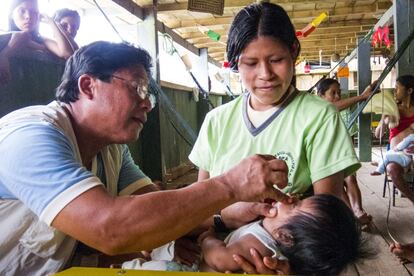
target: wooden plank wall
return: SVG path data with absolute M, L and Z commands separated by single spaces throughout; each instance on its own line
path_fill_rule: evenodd
M 166 116 L 162 111 L 160 114 L 160 121 L 161 131 L 163 134 L 161 138 L 162 148 L 164 149 L 163 154 L 165 162 L 165 172 L 168 174 L 180 167 L 189 163 L 188 156 L 192 148 L 180 135 L 174 128 Z M 200 99 L 197 103 L 194 99 L 193 94 L 188 88 L 176 88 L 170 85 L 169 87 L 163 86 L 163 90 L 175 107 L 177 111 L 195 132 L 198 133 L 205 116 L 209 110 L 207 102 Z M 209 98 L 214 107 L 221 105 L 223 96 L 217 95 L 210 95 Z
M 36 52 L 29 57 L 12 58 L 10 61 L 10 67 L 12 79 L 6 86 L 0 88 L 0 117 L 12 111 L 26 106 L 40 104 L 46 104 L 55 99 L 55 89 L 59 83 L 64 67 L 64 61 L 47 54 Z

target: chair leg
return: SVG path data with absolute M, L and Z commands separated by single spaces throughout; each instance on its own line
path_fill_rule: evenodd
M 384 178 L 383 193 L 383 195 L 381 196 L 385 197 L 386 190 L 388 179 L 387 175 L 385 175 Z
M 396 188 L 394 184 L 393 185 L 393 193 L 392 191 L 393 204 L 392 204 L 395 208 L 395 198 Z

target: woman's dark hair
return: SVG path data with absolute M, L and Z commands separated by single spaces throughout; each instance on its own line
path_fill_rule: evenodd
M 114 43 L 102 41 L 98 41 L 83 47 L 76 51 L 66 62 L 65 69 L 59 87 L 57 88 L 56 95 L 57 100 L 67 103 L 78 100 L 79 91 L 78 86 L 78 78 L 84 74 L 89 74 L 103 81 L 109 82 L 113 73 L 121 69 L 130 68 L 137 65 L 142 65 L 149 78 L 151 74 L 150 70 L 152 65 L 150 56 L 146 50 L 124 43 Z
M 413 92 L 411 95 L 411 102 L 414 102 L 414 77 L 413 75 L 401 75 L 403 76 L 399 76 L 396 80 L 398 82 L 407 89 L 410 89 L 410 87 L 413 91 Z
M 229 31 L 227 43 L 227 56 L 230 67 L 233 71 L 238 71 L 238 59 L 243 50 L 246 48 L 249 43 L 260 36 L 268 36 L 282 43 L 291 50 L 296 49 L 296 59 L 300 52 L 300 44 L 295 32 L 294 27 L 289 18 L 285 10 L 279 5 L 270 3 L 262 2 L 264 3 L 252 4 L 244 8 L 236 15 Z
M 9 31 L 22 31 L 16 25 L 13 19 L 13 12 L 17 6 L 18 6 L 24 2 L 34 2 L 37 6 L 37 0 L 12 0 L 10 6 L 9 12 L 8 15 Z M 38 43 L 43 43 L 43 40 L 40 35 L 38 30 L 38 26 L 37 25 L 36 29 L 31 32 L 32 38 L 32 40 Z
M 62 8 L 64 9 L 57 10 L 54 15 L 54 17 L 53 17 L 56 22 L 60 22 L 64 17 L 70 17 L 74 18 L 80 25 L 80 17 L 79 13 L 75 10 L 68 9 L 66 8 Z
M 295 274 L 306 275 L 338 275 L 347 265 L 352 263 L 362 257 L 371 257 L 373 254 L 367 246 L 366 241 L 362 239 L 360 226 L 353 213 L 343 201 L 331 195 L 316 195 L 311 197 L 313 213 L 302 212 L 291 217 L 286 224 L 278 229 L 288 233 L 293 237 L 293 243 L 286 245 L 277 241 L 282 254 L 288 258 L 292 270 Z
M 340 86 L 339 82 L 335 79 L 330 78 L 326 78 L 318 84 L 317 89 L 317 95 L 320 96 L 324 96 L 326 91 L 329 89 L 332 84 L 338 84 L 336 85 Z

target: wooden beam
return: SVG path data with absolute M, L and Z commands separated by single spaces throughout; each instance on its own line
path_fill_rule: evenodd
M 330 61 L 330 59 L 333 53 L 337 53 L 339 54 L 341 58 L 347 55 L 348 52 L 346 50 L 336 51 L 337 52 L 333 51 L 329 50 L 330 51 L 323 51 L 322 53 L 322 57 L 323 61 Z M 309 60 L 319 60 L 319 52 L 317 51 L 312 51 L 314 52 L 301 53 L 301 58 L 303 58 Z M 380 49 L 370 53 L 375 56 L 379 56 L 382 54 Z
M 182 11 L 187 10 L 188 1 L 181 1 L 178 3 L 164 3 L 163 5 L 161 2 L 158 6 L 158 12 L 171 12 Z M 278 4 L 283 6 L 290 5 L 296 5 L 300 6 L 307 2 L 308 3 L 316 4 L 318 6 L 322 5 L 326 6 L 328 1 L 322 0 L 311 1 L 293 0 L 282 0 L 277 2 Z M 239 8 L 241 9 L 246 6 L 250 4 L 255 1 L 249 0 L 225 0 L 225 8 Z M 377 1 L 371 6 L 377 5 L 377 9 L 381 9 L 388 5 L 389 8 L 389 0 L 384 1 Z M 331 4 L 339 6 L 348 6 L 352 2 L 348 0 L 342 1 L 335 1 Z M 350 6 L 357 6 L 355 1 L 352 1 L 354 4 Z
M 174 42 L 178 43 L 180 45 L 198 56 L 200 55 L 199 50 L 199 49 L 190 43 L 188 42 L 180 36 L 174 31 L 163 23 L 159 21 L 157 21 L 157 28 L 159 32 L 168 34 L 169 35 L 170 35 Z
M 189 38 L 188 37 L 187 41 L 195 45 L 199 44 L 206 43 L 214 42 L 211 38 L 205 35 L 203 37 Z M 221 35 L 220 40 L 220 41 L 225 42 L 227 39 L 227 35 Z
M 125 9 L 132 14 L 138 17 L 139 19 L 144 20 L 145 18 L 145 13 L 144 8 L 140 6 L 136 3 L 130 0 L 111 0 L 114 2 Z
M 194 46 L 196 46 L 198 48 L 202 48 L 219 47 L 226 47 L 226 43 L 222 42 L 217 42 L 210 40 L 210 42 L 202 43 L 195 43 Z
M 201 38 L 205 38 L 208 37 L 208 36 L 197 28 L 190 30 L 189 32 L 186 28 L 185 30 L 181 29 L 175 29 L 175 30 L 179 35 L 185 39 Z M 227 29 L 222 29 L 224 30 L 215 30 L 215 32 L 221 35 L 227 35 L 228 31 Z
M 199 48 L 195 47 L 195 46 L 184 39 L 174 31 L 161 22 L 157 20 L 157 28 L 159 32 L 164 33 L 170 35 L 174 42 L 175 42 L 194 54 L 198 56 L 200 56 L 200 52 Z M 221 68 L 221 64 L 215 60 L 210 57 L 209 56 L 208 61 L 208 62 L 213 64 Z

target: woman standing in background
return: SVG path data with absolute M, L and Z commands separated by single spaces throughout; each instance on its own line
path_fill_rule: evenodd
M 8 17 L 9 23 L 9 33 L 0 36 L 0 85 L 4 85 L 11 80 L 9 64 L 9 58 L 17 55 L 22 52 L 39 51 L 44 51 L 49 52 L 61 58 L 67 58 L 71 56 L 74 51 L 66 35 L 56 23 L 56 22 L 45 16 L 41 16 L 39 12 L 37 0 L 13 0 L 11 4 Z M 55 40 L 41 37 L 39 33 L 39 23 L 41 19 L 50 25 L 55 34 Z

